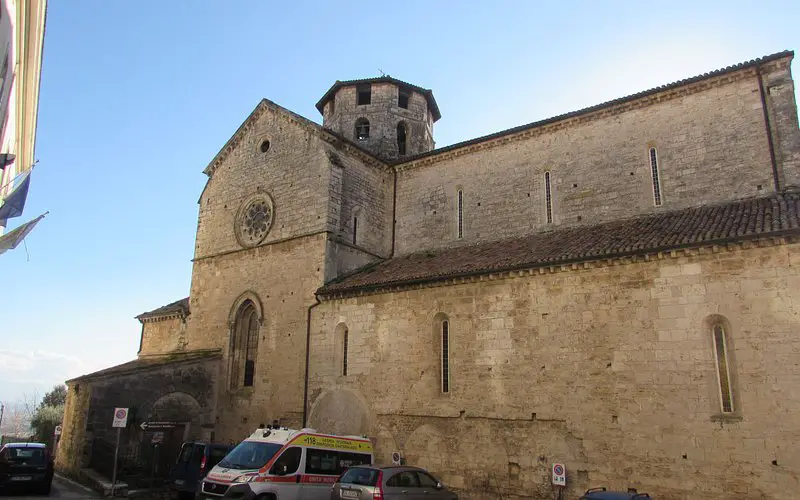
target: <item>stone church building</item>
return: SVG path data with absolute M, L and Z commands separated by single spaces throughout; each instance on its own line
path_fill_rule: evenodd
M 137 316 L 142 325 L 140 350 L 135 361 L 71 380 L 57 467 L 70 475 L 100 462 L 113 438 L 111 412 L 115 406 L 132 408 L 122 446 L 136 446 L 153 439 L 141 422 L 173 421 L 165 440 L 175 443 L 191 438 L 238 442 L 262 422 L 370 436 L 383 463 L 397 450 L 407 463 L 427 467 L 466 498 L 551 498 L 550 467 L 554 461 L 566 464 L 569 499 L 590 487 L 637 488 L 659 498 L 793 498 L 800 485 L 800 134 L 790 66 L 794 53 L 782 52 L 559 116 L 437 149 L 432 128 L 441 115 L 432 91 L 389 77 L 336 82 L 318 102 L 322 126 L 263 99 L 203 171 L 209 178 L 200 198 L 190 297 Z

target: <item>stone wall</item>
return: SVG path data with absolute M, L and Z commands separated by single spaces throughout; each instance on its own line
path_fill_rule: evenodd
M 747 243 L 724 249 L 677 252 L 639 261 L 538 270 L 514 279 L 476 278 L 473 282 L 323 302 L 313 313 L 310 393 L 312 426 L 366 433 L 377 439 L 378 459 L 387 461 L 391 450 L 403 451 L 409 463 L 423 464 L 465 493 L 462 498 L 504 497 L 549 498 L 547 469 L 554 460 L 566 462 L 570 496 L 594 486 L 636 487 L 660 498 L 687 498 L 700 492 L 704 498 L 792 498 L 800 459 L 794 445 L 800 438 L 800 427 L 792 416 L 800 411 L 796 388 L 800 382 L 800 343 L 795 334 L 800 327 L 800 244 L 756 245 Z M 726 325 L 736 413 L 722 415 L 710 324 L 718 320 Z M 440 371 L 440 320 L 450 321 L 450 392 L 442 393 Z M 348 376 L 341 376 L 340 335 L 345 326 L 349 334 Z
M 55 469 L 63 474 L 77 478 L 80 470 L 84 466 L 85 438 L 86 420 L 88 416 L 91 391 L 89 383 L 71 382 L 67 384 L 67 396 L 64 409 L 64 418 L 62 424 L 62 434 L 59 441 L 55 462 Z
M 171 363 L 105 376 L 74 380 L 69 383 L 62 434 L 56 461 L 57 470 L 77 478 L 80 468 L 89 467 L 95 439 L 104 443 L 104 447 L 113 449 L 116 438 L 116 429 L 112 428 L 113 412 L 116 407 L 129 408 L 128 426 L 121 431 L 120 449 L 134 448 L 148 441 L 151 435 L 139 428 L 142 422 L 159 421 L 179 422 L 179 426 L 164 431 L 168 433 L 178 433 L 173 438 L 173 447 L 179 447 L 181 441 L 188 439 L 213 439 L 214 435 L 216 396 L 215 389 L 219 359 L 213 357 L 184 362 Z
M 263 244 L 322 231 L 327 228 L 328 196 L 330 180 L 329 159 L 325 153 L 324 144 L 307 126 L 300 125 L 288 112 L 278 109 L 276 105 L 262 103 L 255 111 L 258 115 L 254 123 L 242 133 L 236 145 L 214 171 L 200 198 L 195 253 L 197 259 L 242 249 L 234 234 L 234 222 L 243 200 L 256 193 L 263 192 L 272 196 L 275 207 L 272 227 Z M 261 143 L 269 140 L 269 150 L 261 152 Z
M 765 92 L 765 96 L 768 106 L 776 155 L 776 162 L 778 167 L 781 187 L 792 186 L 800 188 L 800 131 L 798 127 L 798 120 L 794 83 L 792 79 L 789 60 L 784 60 L 775 71 L 769 72 L 763 76 Z
M 398 174 L 396 251 L 400 254 L 522 235 L 558 227 L 589 224 L 763 194 L 775 191 L 766 130 L 756 71 L 750 68 L 562 121 L 400 165 Z M 781 86 L 773 89 L 772 105 L 778 133 L 785 139 L 779 145 L 788 178 L 797 177 L 798 129 L 791 82 L 780 65 L 789 63 L 788 57 L 762 68 L 767 79 L 780 75 Z M 663 206 L 655 207 L 649 148 L 657 148 Z M 464 239 L 456 239 L 457 190 L 463 189 Z M 546 223 L 545 172 L 551 172 L 553 224 Z
M 138 355 L 156 355 L 184 349 L 186 342 L 185 332 L 186 330 L 186 322 L 185 318 L 177 317 L 167 317 L 165 318 L 157 318 L 145 320 L 142 324 L 142 330 L 141 347 Z
M 335 106 L 331 107 L 330 102 L 326 105 L 323 122 L 324 126 L 357 143 L 382 158 L 398 158 L 397 133 L 397 124 L 402 121 L 408 125 L 406 156 L 430 151 L 434 148 L 433 133 L 433 121 L 425 96 L 415 92 L 411 93 L 407 110 L 398 106 L 398 86 L 393 83 L 372 83 L 371 88 L 371 103 L 367 105 L 357 105 L 357 86 L 348 86 L 340 88 L 335 96 Z M 369 119 L 370 127 L 369 139 L 357 140 L 355 129 L 355 123 L 360 118 Z
M 329 200 L 330 198 L 328 221 L 332 237 L 344 243 L 359 247 L 374 255 L 386 258 L 391 251 L 392 235 L 393 174 L 390 168 L 369 165 L 350 155 L 331 149 L 327 150 L 331 161 Z M 357 216 L 358 222 L 354 242 L 354 220 Z
M 315 301 L 314 292 L 323 283 L 327 235 L 322 233 L 315 236 L 305 237 L 195 261 L 191 294 L 192 308 L 187 333 L 190 348 L 222 348 L 224 354 L 220 387 L 217 434 L 224 439 L 239 439 L 252 432 L 256 425 L 278 419 L 285 425 L 299 425 L 302 420 L 307 310 Z M 231 388 L 230 371 L 230 350 L 231 332 L 239 305 L 248 298 L 258 305 L 261 312 L 254 386 Z

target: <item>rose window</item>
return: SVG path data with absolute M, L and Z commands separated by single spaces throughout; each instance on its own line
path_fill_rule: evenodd
M 266 237 L 272 225 L 274 212 L 272 202 L 268 196 L 259 195 L 250 199 L 244 203 L 237 219 L 236 237 L 243 246 L 250 247 L 257 245 Z

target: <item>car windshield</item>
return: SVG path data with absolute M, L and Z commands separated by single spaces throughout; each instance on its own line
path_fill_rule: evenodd
M 6 449 L 3 457 L 10 461 L 16 463 L 39 464 L 45 464 L 45 448 L 19 448 L 11 447 Z
M 368 486 L 375 486 L 377 482 L 378 471 L 373 469 L 360 468 L 354 467 L 355 468 L 350 468 L 344 473 L 339 481 L 344 484 L 352 484 Z
M 244 441 L 230 451 L 218 465 L 222 467 L 236 469 L 257 469 L 262 467 L 281 449 L 281 445 L 273 443 L 267 443 L 251 441 Z

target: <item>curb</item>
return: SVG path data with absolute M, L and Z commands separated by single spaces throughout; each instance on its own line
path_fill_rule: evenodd
M 98 493 L 94 490 L 85 486 L 59 473 L 54 473 L 54 477 L 60 481 L 62 481 L 79 488 L 87 492 L 92 494 L 94 496 L 98 496 Z

